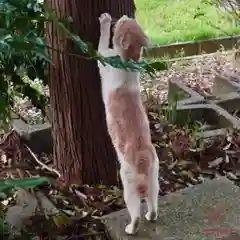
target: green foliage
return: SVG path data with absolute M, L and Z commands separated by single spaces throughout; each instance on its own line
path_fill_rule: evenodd
M 177 101 L 183 99 L 184 97 L 184 93 L 182 92 L 177 91 L 177 92 L 172 93 L 169 97 L 167 106 L 164 108 L 163 109 L 163 114 L 165 118 L 169 123 L 173 124 L 177 124 Z
M 0 98 L 0 119 L 3 121 L 7 121 L 10 115 L 9 109 L 13 104 L 13 98 L 14 94 L 22 95 L 22 96 L 30 98 L 35 106 L 44 110 L 44 106 L 48 99 L 38 91 L 31 87 L 29 83 L 24 81 L 20 75 L 21 70 L 24 69 L 27 76 L 31 79 L 39 78 L 43 80 L 43 83 L 47 84 L 47 80 L 45 72 L 49 58 L 46 60 L 47 52 L 47 48 L 43 36 L 44 25 L 43 12 L 43 5 L 36 0 L 0 0 L 0 89 L 1 93 Z M 41 43 L 41 47 L 37 46 Z
M 234 24 L 229 17 L 230 14 L 221 10 L 215 6 L 215 2 L 221 3 L 234 2 L 236 0 L 161 0 L 135 0 L 137 10 L 136 15 L 137 20 L 139 21 L 154 44 L 165 44 L 177 42 L 208 39 L 229 35 L 240 34 L 240 26 Z M 232 15 L 236 15 L 236 11 L 232 11 Z
M 8 233 L 8 227 L 0 217 L 0 233 L 2 236 Z

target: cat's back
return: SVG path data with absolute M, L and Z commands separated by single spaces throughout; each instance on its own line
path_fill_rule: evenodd
M 109 96 L 108 103 L 108 122 L 114 130 L 117 135 L 126 135 L 134 137 L 141 135 L 145 135 L 150 137 L 150 132 L 148 120 L 144 107 L 141 101 L 140 92 L 136 91 L 129 91 L 128 89 L 120 88 L 111 92 Z

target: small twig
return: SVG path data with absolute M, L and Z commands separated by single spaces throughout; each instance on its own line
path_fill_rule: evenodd
M 16 130 L 13 129 L 8 132 L 9 133 L 4 134 L 4 135 L 0 142 L 0 146 L 4 144 L 6 139 Z
M 58 171 L 54 169 L 49 167 L 43 163 L 39 160 L 38 159 L 36 156 L 29 147 L 25 144 L 24 145 L 27 149 L 36 162 L 44 168 L 51 172 L 53 172 L 59 177 L 61 177 L 61 175 Z
M 88 207 L 88 205 L 83 197 L 81 197 L 78 195 L 77 195 L 75 191 L 68 186 L 63 187 L 65 188 L 58 186 L 60 185 L 56 184 L 51 185 L 55 188 L 54 189 L 60 192 L 69 199 L 71 203 L 76 205 L 77 206 L 81 208 L 84 206 L 84 207 Z M 78 204 L 81 203 L 82 205 Z
M 119 199 L 121 197 L 119 196 L 114 196 L 114 197 L 104 202 L 104 204 L 107 204 L 108 205 L 114 202 L 114 201 Z
M 80 198 L 80 200 L 84 207 L 88 207 L 88 204 L 86 203 L 87 197 L 86 195 L 75 189 L 69 188 L 70 192 L 74 194 L 79 200 Z
M 23 164 L 16 164 L 16 165 L 9 167 L 5 167 L 1 169 L 0 168 L 0 173 L 4 173 L 13 172 L 17 170 L 18 169 L 22 169 L 22 170 L 27 172 L 31 171 L 30 175 L 31 174 L 46 175 L 46 176 L 53 177 L 56 175 L 55 173 L 47 171 L 32 169 L 32 168 Z
M 74 54 L 76 53 L 69 52 L 54 48 L 48 45 L 46 45 L 47 48 L 55 52 L 57 52 L 63 54 L 67 54 L 65 55 L 70 56 L 83 59 L 88 60 L 94 59 L 92 58 L 94 57 L 89 57 L 83 56 L 79 54 Z
M 16 169 L 16 170 L 19 175 L 19 176 L 21 179 L 24 178 L 24 174 L 21 169 L 17 168 L 19 169 Z
M 79 191 L 80 190 L 74 189 L 70 187 L 70 190 L 71 192 L 76 194 L 77 196 L 86 200 L 87 198 L 87 196 Z

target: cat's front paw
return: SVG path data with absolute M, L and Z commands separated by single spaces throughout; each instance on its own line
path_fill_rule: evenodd
M 102 13 L 99 18 L 100 25 L 101 24 L 111 23 L 112 19 L 110 15 L 111 14 L 106 13 Z
M 156 212 L 147 212 L 145 216 L 145 217 L 147 220 L 148 221 L 153 222 L 157 220 L 157 216 L 158 217 Z

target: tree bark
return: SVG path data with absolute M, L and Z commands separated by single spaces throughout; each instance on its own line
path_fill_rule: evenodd
M 52 50 L 50 52 L 53 64 L 50 66 L 49 73 L 50 98 L 52 114 L 52 122 L 54 149 L 54 161 L 57 168 L 63 175 L 64 179 L 70 183 L 91 184 L 101 183 L 107 185 L 117 184 L 117 164 L 116 155 L 109 137 L 106 126 L 104 106 L 102 101 L 100 79 L 96 61 L 91 60 L 87 60 Z M 48 0 L 50 7 L 56 9 L 60 16 L 71 16 L 73 20 L 71 30 L 83 40 L 93 43 L 93 46 L 97 49 L 99 34 L 99 25 L 98 18 L 101 13 L 105 12 L 109 12 L 113 18 L 118 18 L 125 14 L 134 17 L 135 8 L 133 0 L 89 0 L 85 1 L 81 0 Z M 80 54 L 80 50 L 71 43 L 66 40 L 53 24 L 49 24 L 46 31 L 47 41 L 51 48 L 66 52 L 70 52 L 76 54 Z

